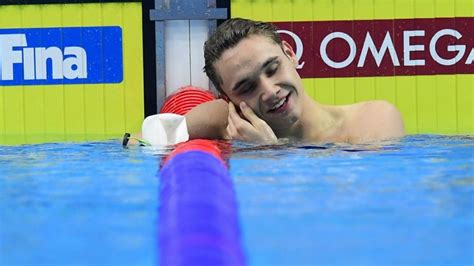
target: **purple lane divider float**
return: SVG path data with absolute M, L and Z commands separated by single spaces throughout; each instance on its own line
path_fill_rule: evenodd
M 200 144 L 190 140 L 190 149 L 186 149 L 186 143 L 177 149 L 164 163 L 159 174 L 160 180 L 159 244 L 160 252 L 160 265 L 245 265 L 245 258 L 241 247 L 237 204 L 232 181 L 228 169 L 220 156 L 216 156 L 215 150 L 209 149 L 210 140 L 200 148 Z

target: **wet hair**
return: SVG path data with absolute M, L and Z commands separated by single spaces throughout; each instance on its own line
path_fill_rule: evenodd
M 282 42 L 278 33 L 276 32 L 277 28 L 270 23 L 240 18 L 231 18 L 220 25 L 212 36 L 204 43 L 204 52 L 205 62 L 204 71 L 212 82 L 220 94 L 225 95 L 221 87 L 222 80 L 215 68 L 214 64 L 221 56 L 225 51 L 236 46 L 240 41 L 252 35 L 266 36 L 277 44 L 281 46 Z

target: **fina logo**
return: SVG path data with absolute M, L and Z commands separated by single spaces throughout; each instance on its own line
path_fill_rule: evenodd
M 123 79 L 122 31 L 120 27 L 114 26 L 107 26 L 103 27 L 76 27 L 54 28 L 12 29 L 0 29 L 0 86 L 25 85 L 85 84 L 114 83 L 120 83 Z
M 47 60 L 51 60 L 52 64 L 52 79 L 87 79 L 87 54 L 84 48 L 77 46 L 64 47 L 64 52 L 58 47 L 53 46 L 49 47 L 34 47 L 29 48 L 25 34 L 6 34 L 0 36 L 0 80 L 5 81 L 10 80 L 14 80 L 14 64 L 23 64 L 23 70 L 24 80 L 47 80 Z

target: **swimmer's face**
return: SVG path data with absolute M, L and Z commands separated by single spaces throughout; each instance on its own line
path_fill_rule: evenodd
M 297 60 L 291 46 L 285 42 L 280 46 L 267 37 L 253 35 L 239 42 L 236 46 L 225 51 L 215 64 L 215 68 L 222 81 L 221 88 L 232 102 L 237 106 L 240 102 L 244 102 L 253 109 L 256 115 L 268 123 L 270 127 L 277 131 L 286 129 L 299 120 L 302 110 L 302 97 L 304 92 L 301 79 L 296 71 Z

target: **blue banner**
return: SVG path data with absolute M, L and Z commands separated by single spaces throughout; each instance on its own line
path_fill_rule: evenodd
M 0 29 L 0 86 L 25 85 L 81 84 L 116 83 L 122 82 L 123 78 L 122 31 L 119 26 L 106 26 L 104 27 L 75 27 L 53 28 L 5 29 Z

